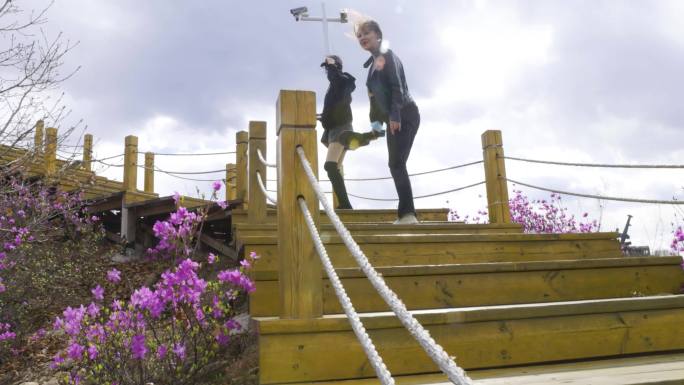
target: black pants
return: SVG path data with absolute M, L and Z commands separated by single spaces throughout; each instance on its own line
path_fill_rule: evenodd
M 393 178 L 399 199 L 398 210 L 398 218 L 410 213 L 415 214 L 412 189 L 406 166 L 409 155 L 417 132 L 420 124 L 420 115 L 416 105 L 413 103 L 404 107 L 401 112 L 401 130 L 393 134 L 387 129 L 387 141 L 389 160 L 388 164 Z

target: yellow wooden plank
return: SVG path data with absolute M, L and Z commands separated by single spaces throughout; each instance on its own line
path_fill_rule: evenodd
M 684 273 L 679 265 L 590 268 L 582 269 L 554 269 L 544 270 L 472 273 L 459 273 L 436 275 L 409 275 L 393 276 L 381 271 L 388 286 L 399 296 L 409 309 L 435 309 L 439 308 L 566 301 L 655 295 L 668 293 L 677 294 L 684 283 Z M 343 278 L 343 284 L 357 311 L 362 312 L 389 311 L 388 307 L 366 278 Z M 278 295 L 277 280 L 256 280 L 257 290 L 250 297 L 250 315 L 255 316 L 272 316 L 277 314 L 278 306 L 274 300 Z M 325 314 L 343 313 L 329 280 L 323 279 L 323 310 Z
M 430 324 L 426 326 L 432 335 L 460 365 L 467 369 L 525 364 L 680 349 L 684 348 L 684 334 L 677 332 L 684 318 L 684 309 L 674 309 L 633 311 L 613 313 L 609 312 L 508 320 L 503 319 L 481 322 Z M 260 383 L 270 383 L 371 377 L 375 375 L 353 333 L 349 330 L 298 334 L 265 334 L 260 328 Z M 390 371 L 396 375 L 436 372 L 437 368 L 403 327 L 382 329 L 368 328 L 369 333 Z

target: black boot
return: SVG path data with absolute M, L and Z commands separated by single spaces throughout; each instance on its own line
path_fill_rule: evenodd
M 339 202 L 339 206 L 335 209 L 353 209 L 349 201 L 344 180 L 338 168 L 338 164 L 335 162 L 325 162 L 324 167 L 328 175 L 328 177 L 331 182 L 333 189 L 333 191 L 337 197 Z

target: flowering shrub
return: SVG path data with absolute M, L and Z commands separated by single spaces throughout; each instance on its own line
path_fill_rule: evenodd
M 31 183 L 19 177 L 8 176 L 0 179 L 0 345 L 0 364 L 11 351 L 15 354 L 21 353 L 20 348 L 23 338 L 34 332 L 37 325 L 46 320 L 56 298 L 68 298 L 74 294 L 71 287 L 58 283 L 64 280 L 77 280 L 92 273 L 90 265 L 81 263 L 98 248 L 92 246 L 101 238 L 97 218 L 84 216 L 81 194 L 59 192 L 39 182 Z
M 127 301 L 115 300 L 109 305 L 103 305 L 99 291 L 94 294 L 94 301 L 86 306 L 65 309 L 61 317 L 56 318 L 54 327 L 68 335 L 68 345 L 54 357 L 53 366 L 58 367 L 68 361 L 81 367 L 81 371 L 72 372 L 68 382 L 74 384 L 84 380 L 89 383 L 110 384 L 185 383 L 191 383 L 212 369 L 212 360 L 227 347 L 232 335 L 240 331 L 241 325 L 236 321 L 233 304 L 240 292 L 254 292 L 254 283 L 243 274 L 257 257 L 253 252 L 239 269 L 220 271 L 216 280 L 208 281 L 199 277 L 198 272 L 200 264 L 188 258 L 180 262 L 177 267 L 162 274 L 161 280 L 152 288 L 142 287 L 136 290 Z
M 569 215 L 566 208 L 561 205 L 561 194 L 552 193 L 549 200 L 534 200 L 530 202 L 528 198 L 519 190 L 514 190 L 514 197 L 509 199 L 509 205 L 512 221 L 522 225 L 524 232 L 533 233 L 585 233 L 598 231 L 599 225 L 596 220 L 590 221 L 584 218 L 588 217 L 587 213 L 582 214 L 582 219 L 578 219 L 573 215 Z
M 684 230 L 682 226 L 678 226 L 673 232 L 673 239 L 671 243 L 671 249 L 674 253 L 679 254 L 680 254 L 684 251 Z
M 598 231 L 599 225 L 596 220 L 583 219 L 588 217 L 587 213 L 583 214 L 581 220 L 567 213 L 567 208 L 562 207 L 562 199 L 560 194 L 552 193 L 549 200 L 530 200 L 519 190 L 513 190 L 515 195 L 509 199 L 509 208 L 512 222 L 520 224 L 526 233 L 585 233 Z M 488 223 L 486 210 L 481 210 L 474 216 L 466 215 L 462 218 L 453 208 L 449 213 L 448 220 L 453 221 L 462 221 L 466 223 Z
M 213 266 L 219 258 L 209 253 L 206 265 L 195 261 L 195 241 L 207 210 L 192 212 L 181 206 L 165 221 L 159 221 L 154 226 L 154 231 L 159 240 L 158 246 L 148 251 L 154 256 L 178 260 L 178 265 L 165 271 L 153 287 L 144 286 L 135 290 L 128 299 L 114 299 L 108 306 L 104 301 L 106 294 L 100 284 L 92 289 L 93 301 L 86 305 L 65 308 L 61 317 L 55 318 L 54 327 L 68 337 L 67 345 L 54 356 L 53 363 L 54 368 L 72 368 L 66 382 L 72 384 L 83 382 L 96 384 L 143 385 L 148 383 L 171 384 L 195 384 L 225 362 L 218 358 L 229 346 L 242 327 L 236 320 L 236 303 L 242 293 L 252 293 L 255 289 L 254 284 L 245 274 L 259 256 L 252 252 L 241 264 L 239 268 L 219 271 L 213 280 L 203 279 L 200 274 L 202 266 Z M 107 282 L 114 283 L 121 281 L 121 273 L 114 268 L 106 273 Z M 218 190 L 214 185 L 213 201 Z

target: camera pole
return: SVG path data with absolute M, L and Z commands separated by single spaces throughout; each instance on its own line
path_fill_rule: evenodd
M 322 22 L 324 43 L 325 54 L 328 55 L 330 54 L 330 46 L 328 28 L 328 23 L 331 22 L 347 23 L 348 22 L 346 10 L 340 11 L 340 18 L 327 18 L 325 3 L 323 1 L 321 4 L 322 13 L 322 17 L 310 17 L 307 12 L 306 7 L 302 7 L 291 10 L 292 15 L 294 16 L 296 21 L 318 21 Z

